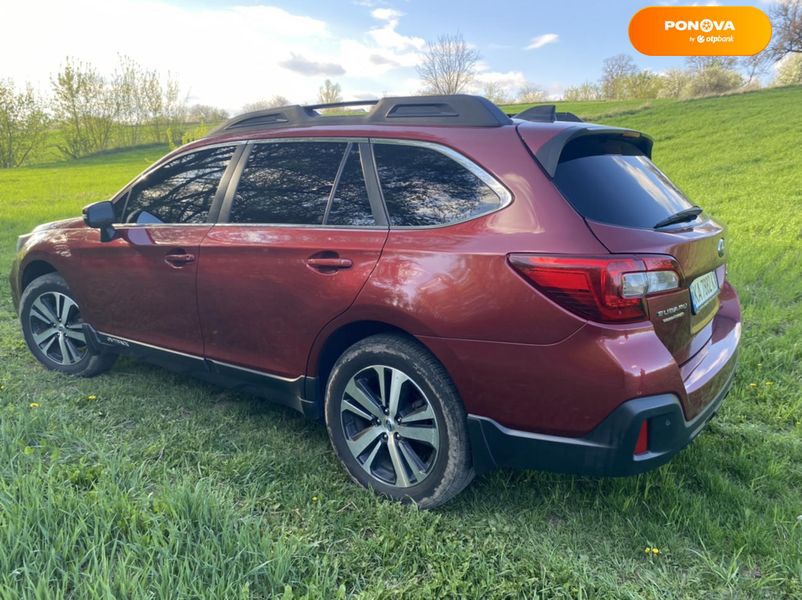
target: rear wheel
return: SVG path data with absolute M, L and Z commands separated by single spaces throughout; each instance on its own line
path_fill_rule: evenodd
M 408 338 L 394 335 L 377 335 L 358 342 L 343 354 L 331 370 L 326 393 L 326 422 L 333 447 L 350 475 L 357 482 L 395 500 L 414 502 L 422 508 L 431 508 L 444 503 L 461 491 L 473 478 L 467 436 L 465 412 L 453 384 L 442 366 L 427 350 Z
M 20 305 L 20 319 L 24 338 L 33 355 L 47 368 L 74 375 L 87 377 L 96 375 L 110 368 L 116 359 L 116 355 L 94 351 L 89 345 L 84 331 L 80 308 L 64 279 L 56 273 L 50 273 L 37 278 L 28 285 L 22 295 Z

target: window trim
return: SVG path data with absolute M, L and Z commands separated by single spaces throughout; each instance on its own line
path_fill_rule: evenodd
M 116 206 L 118 202 L 123 202 L 123 212 L 125 211 L 130 194 L 134 187 L 150 175 L 170 163 L 189 154 L 211 149 L 223 147 L 230 147 L 234 150 L 220 179 L 205 222 L 201 223 L 145 223 L 141 224 L 122 222 L 112 224 L 115 228 L 188 227 L 194 227 L 214 225 L 219 217 L 224 195 L 232 175 L 245 148 L 247 141 L 243 140 L 234 140 L 190 148 L 170 156 L 168 160 L 164 157 L 149 167 L 130 181 L 112 197 L 111 202 Z
M 464 155 L 452 148 L 438 143 L 419 140 L 413 140 L 390 138 L 371 138 L 371 155 L 373 159 L 375 173 L 382 199 L 382 203 L 384 207 L 390 229 L 413 230 L 437 229 L 464 223 L 489 215 L 504 209 L 511 204 L 514 198 L 508 188 L 486 170 Z M 373 150 L 373 144 L 404 145 L 426 148 L 441 153 L 475 175 L 497 195 L 500 201 L 499 206 L 487 211 L 471 215 L 465 218 L 434 225 L 392 225 L 378 174 L 378 169 Z
M 387 230 L 389 225 L 385 209 L 374 173 L 375 167 L 368 137 L 343 136 L 319 137 L 291 137 L 263 138 L 248 140 L 245 148 L 233 173 L 224 196 L 220 212 L 215 226 L 297 228 L 311 228 L 327 230 Z M 347 157 L 346 148 L 355 144 L 359 147 L 362 171 L 370 205 L 376 223 L 370 226 L 314 224 L 270 223 L 239 223 L 230 221 L 230 214 L 235 193 L 249 156 L 257 144 L 278 143 L 288 143 L 290 142 L 322 142 L 341 143 L 344 147 L 342 156 Z M 337 180 L 331 189 L 333 193 L 336 189 L 341 169 L 338 169 Z M 329 203 L 332 198 L 330 193 Z M 340 167 L 345 165 L 341 162 Z

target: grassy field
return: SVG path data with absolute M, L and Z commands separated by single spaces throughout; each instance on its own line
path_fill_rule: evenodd
M 530 472 L 498 472 L 480 478 L 453 503 L 432 513 L 384 502 L 350 484 L 331 453 L 324 428 L 283 409 L 127 359 L 99 379 L 75 380 L 43 371 L 26 351 L 5 285 L 0 291 L 0 598 L 41 597 L 208 597 L 219 598 L 318 597 L 635 598 L 802 597 L 802 162 L 799 145 L 802 128 L 802 87 L 712 99 L 648 104 L 575 104 L 560 108 L 649 132 L 656 138 L 655 161 L 696 201 L 729 226 L 730 274 L 742 297 L 745 324 L 742 355 L 736 383 L 720 414 L 690 448 L 656 472 L 625 479 L 595 479 Z M 5 272 L 12 259 L 15 237 L 40 222 L 76 214 L 82 205 L 110 194 L 165 151 L 160 146 L 80 161 L 0 172 L 0 265 Z

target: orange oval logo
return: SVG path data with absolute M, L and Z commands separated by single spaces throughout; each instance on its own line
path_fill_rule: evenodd
M 772 33 L 771 22 L 766 14 L 757 8 L 749 6 L 670 7 L 646 7 L 634 15 L 629 24 L 629 37 L 635 49 L 644 54 L 655 56 L 743 56 L 756 54 L 768 46 Z

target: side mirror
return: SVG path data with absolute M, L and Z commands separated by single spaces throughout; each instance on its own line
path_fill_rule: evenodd
M 109 201 L 100 201 L 84 207 L 83 212 L 83 218 L 86 225 L 90 227 L 99 229 L 101 242 L 108 242 L 116 238 L 116 232 L 113 226 L 115 219 L 114 205 Z

